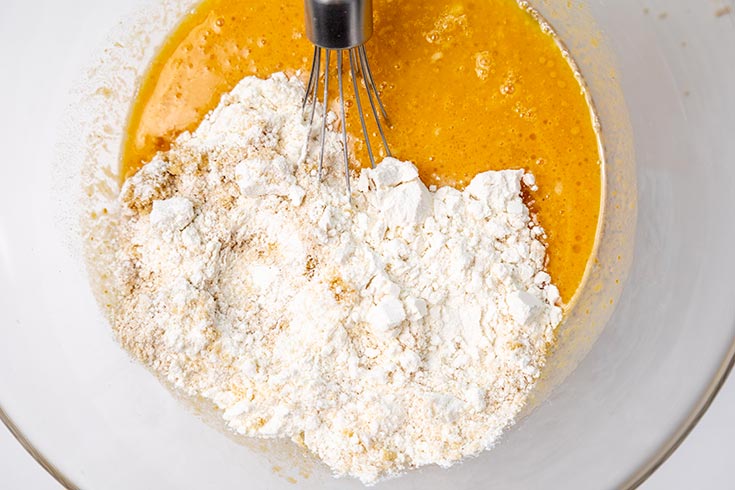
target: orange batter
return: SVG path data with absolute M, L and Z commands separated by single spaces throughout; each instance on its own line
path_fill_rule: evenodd
M 570 300 L 580 284 L 595 241 L 601 199 L 601 156 L 590 110 L 583 89 L 554 38 L 541 30 L 539 23 L 513 0 L 376 0 L 375 5 L 375 34 L 367 45 L 369 59 L 392 123 L 386 134 L 393 153 L 397 158 L 415 162 L 426 184 L 465 185 L 476 173 L 493 169 L 524 168 L 534 172 L 540 191 L 530 194 L 531 204 L 548 236 L 548 270 L 566 302 Z M 165 150 L 180 132 L 195 129 L 205 114 L 216 106 L 222 94 L 231 90 L 245 75 L 265 77 L 278 70 L 308 76 L 313 48 L 303 34 L 303 2 L 299 0 L 205 0 L 171 35 L 144 78 L 133 107 L 124 150 L 122 176 L 128 177 L 160 150 Z M 359 161 L 368 162 L 361 140 L 362 133 L 353 104 L 348 100 L 348 129 L 354 138 Z M 374 147 L 383 149 L 376 138 Z

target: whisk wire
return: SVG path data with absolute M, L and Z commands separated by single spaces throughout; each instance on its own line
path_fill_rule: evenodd
M 341 106 L 342 136 L 343 136 L 343 148 L 347 196 L 351 195 L 350 183 L 349 160 L 349 153 L 347 143 L 346 113 L 345 108 L 345 101 L 343 87 L 343 66 L 342 68 L 343 60 L 343 50 L 339 49 L 337 53 L 338 79 L 339 95 Z
M 362 60 L 364 64 L 364 76 L 366 81 L 369 82 L 370 87 L 374 93 L 384 119 L 389 126 L 391 125 L 387 112 L 385 109 L 381 99 L 375 82 L 372 73 L 368 60 L 366 51 L 365 46 L 359 46 L 359 50 Z
M 355 55 L 356 49 L 349 49 L 349 55 L 350 71 L 353 84 L 353 88 L 358 112 L 361 125 L 370 162 L 372 168 L 375 168 L 375 161 L 369 136 L 359 94 L 356 68 Z
M 319 79 L 320 68 L 321 58 L 321 48 L 316 48 L 315 57 L 315 63 L 316 75 L 314 78 L 313 91 L 308 90 L 306 96 L 306 100 L 308 100 L 310 91 L 311 93 L 311 106 L 309 124 L 309 136 L 311 133 L 311 128 L 313 123 L 314 117 L 316 110 L 316 104 L 318 99 Z
M 303 158 L 305 159 L 308 152 L 309 143 L 312 137 L 312 131 L 318 97 L 320 67 L 321 59 L 321 48 L 315 47 L 314 58 L 312 61 L 312 72 L 310 75 L 309 81 L 302 105 L 302 112 L 304 112 L 309 101 L 311 98 L 309 120 L 306 139 L 303 151 Z
M 391 157 L 392 155 L 388 145 L 384 130 L 377 111 L 375 102 L 373 98 L 372 92 L 374 92 L 377 102 L 386 121 L 390 125 L 387 115 L 374 82 L 372 81 L 372 76 L 364 47 L 362 46 L 358 48 L 360 55 L 360 62 L 362 69 L 363 78 L 368 96 L 369 101 L 373 114 L 375 120 L 377 124 L 378 130 L 384 146 L 387 156 Z
M 316 70 L 317 64 L 321 57 L 320 54 L 320 48 L 317 46 L 315 46 L 312 61 L 310 74 L 307 86 L 303 100 L 302 105 L 302 111 L 304 111 L 307 103 L 311 94 L 315 79 L 318 81 L 319 75 L 319 71 L 317 68 Z
M 323 172 L 323 164 L 325 148 L 325 144 L 327 124 L 328 107 L 329 83 L 329 76 L 330 54 L 331 50 L 327 49 L 325 55 L 325 76 L 323 106 L 323 113 L 321 133 L 320 152 L 320 157 L 318 167 L 318 179 L 321 183 Z M 314 76 L 318 77 L 319 73 Z

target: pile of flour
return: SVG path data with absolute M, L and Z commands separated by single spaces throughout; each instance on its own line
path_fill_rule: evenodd
M 114 327 L 124 347 L 180 390 L 213 401 L 232 430 L 247 436 L 289 438 L 313 452 L 339 475 L 354 475 L 367 484 L 425 464 L 448 465 L 492 446 L 518 413 L 538 376 L 561 314 L 558 291 L 544 271 L 545 247 L 521 197 L 521 182 L 532 183 L 532 177 L 518 170 L 478 174 L 463 192 L 447 186 L 431 191 L 420 181 L 414 164 L 387 158 L 373 170 L 363 170 L 356 179 L 350 203 L 340 169 L 342 155 L 338 132 L 328 131 L 323 182 L 317 182 L 318 132 L 310 134 L 299 107 L 303 85 L 278 73 L 267 80 L 246 77 L 194 131 L 180 136 L 170 151 L 157 156 L 125 184 L 121 193 L 121 224 L 117 265 L 122 296 L 114 311 Z M 313 140 L 304 151 L 307 135 Z

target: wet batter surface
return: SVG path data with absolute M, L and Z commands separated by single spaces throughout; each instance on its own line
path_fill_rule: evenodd
M 379 1 L 375 2 L 375 34 L 366 46 L 371 65 L 392 124 L 386 131 L 393 155 L 416 163 L 426 184 L 464 186 L 478 172 L 511 168 L 526 168 L 535 174 L 540 191 L 529 194 L 530 203 L 548 236 L 548 270 L 567 303 L 579 286 L 595 242 L 601 196 L 601 156 L 589 104 L 575 73 L 553 36 L 543 30 L 536 19 L 512 0 L 483 0 L 455 2 L 444 0 Z M 158 151 L 167 149 L 180 132 L 193 129 L 244 76 L 266 77 L 276 71 L 298 72 L 307 79 L 313 48 L 303 33 L 303 2 L 295 0 L 281 2 L 206 0 L 171 34 L 143 80 L 133 107 L 123 157 L 122 174 L 127 178 Z M 357 137 L 362 134 L 352 100 L 348 100 L 348 131 Z M 354 147 L 360 162 L 369 162 L 360 138 L 356 137 Z M 331 77 L 336 78 L 336 66 L 333 61 Z M 375 137 L 374 147 L 383 151 Z

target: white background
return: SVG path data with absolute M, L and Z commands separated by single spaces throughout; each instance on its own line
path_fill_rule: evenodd
M 735 375 L 726 384 L 703 419 L 676 453 L 641 488 L 645 490 L 716 490 L 732 488 L 733 462 L 732 456 L 735 452 Z M 23 449 L 4 426 L 0 426 L 0 490 L 61 490 L 61 486 L 56 483 Z

